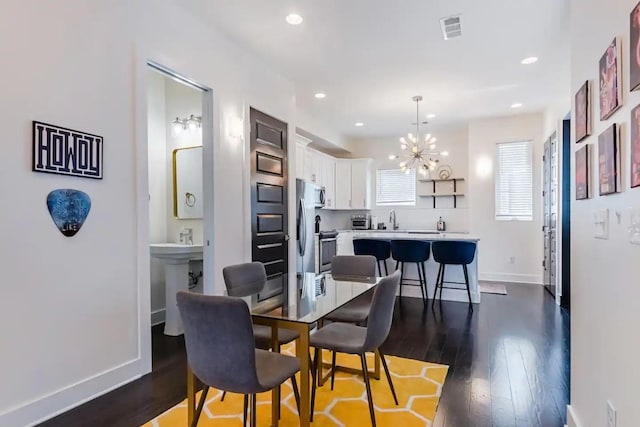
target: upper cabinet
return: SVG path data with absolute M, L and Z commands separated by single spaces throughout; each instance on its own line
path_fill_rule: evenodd
M 366 210 L 371 208 L 371 159 L 337 159 L 308 147 L 310 140 L 298 135 L 295 158 L 296 166 L 296 178 L 304 179 L 325 188 L 325 209 L 334 210 Z
M 371 208 L 371 159 L 336 159 L 335 188 L 336 209 L 345 210 L 367 210 Z

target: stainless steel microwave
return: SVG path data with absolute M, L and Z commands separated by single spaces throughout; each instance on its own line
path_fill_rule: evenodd
M 315 186 L 314 191 L 314 203 L 316 208 L 323 208 L 325 205 L 325 187 Z

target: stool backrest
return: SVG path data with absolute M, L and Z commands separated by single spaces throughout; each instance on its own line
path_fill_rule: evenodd
M 383 278 L 375 288 L 367 324 L 367 329 L 364 347 L 364 351 L 371 351 L 380 347 L 387 338 L 391 327 L 397 291 L 400 283 L 401 271 L 397 271 L 392 274 Z
M 370 255 L 374 256 L 378 260 L 384 260 L 388 259 L 391 255 L 391 248 L 389 240 L 372 239 L 368 239 L 354 239 L 353 242 L 354 251 L 355 255 Z
M 397 261 L 413 263 L 411 262 L 422 262 L 429 259 L 430 249 L 431 244 L 427 241 L 404 239 L 395 239 L 390 241 L 392 257 Z
M 331 265 L 331 273 L 335 275 L 358 276 L 376 277 L 376 258 L 369 255 L 356 255 L 354 256 L 337 256 L 333 257 Z
M 183 321 L 185 340 L 188 362 L 195 375 L 205 384 L 215 388 L 238 393 L 248 393 L 260 387 L 256 372 L 255 345 L 251 316 L 247 304 L 241 299 L 232 297 L 204 295 L 180 290 L 177 294 L 177 304 Z
M 264 265 L 259 262 L 252 262 L 228 266 L 223 269 L 223 275 L 228 296 L 237 297 L 246 297 L 260 292 L 264 287 L 267 281 L 267 277 Z
M 474 260 L 477 245 L 475 242 L 463 241 L 434 241 L 432 245 L 433 256 L 435 261 L 442 264 L 455 265 L 468 265 Z

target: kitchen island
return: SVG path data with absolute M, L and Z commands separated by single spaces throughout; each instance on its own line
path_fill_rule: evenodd
M 396 239 L 411 239 L 429 241 L 452 240 L 479 242 L 479 238 L 468 233 L 440 232 L 433 230 L 340 230 L 337 239 L 337 255 L 353 255 L 353 239 L 367 238 L 391 240 Z M 480 294 L 478 284 L 478 245 L 475 258 L 468 268 L 471 297 L 473 303 L 480 303 Z M 438 272 L 439 264 L 434 261 L 431 253 L 429 260 L 425 264 L 427 280 L 427 287 L 429 298 L 433 298 L 435 290 L 435 284 Z M 462 289 L 444 289 L 442 293 L 442 300 L 468 302 L 465 284 L 445 284 L 445 286 L 459 287 Z M 464 283 L 464 275 L 461 267 L 455 266 L 449 266 L 445 272 L 445 282 L 459 282 Z M 405 279 L 414 279 L 417 284 L 418 274 L 416 265 L 405 264 Z M 406 285 L 403 289 L 403 296 L 421 298 L 420 288 Z M 395 261 L 391 258 L 386 261 L 390 274 L 395 266 Z

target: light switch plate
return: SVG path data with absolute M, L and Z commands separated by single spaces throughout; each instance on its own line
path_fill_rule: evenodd
M 594 226 L 594 237 L 600 239 L 609 239 L 609 209 L 603 209 L 594 212 L 594 220 L 593 218 Z

